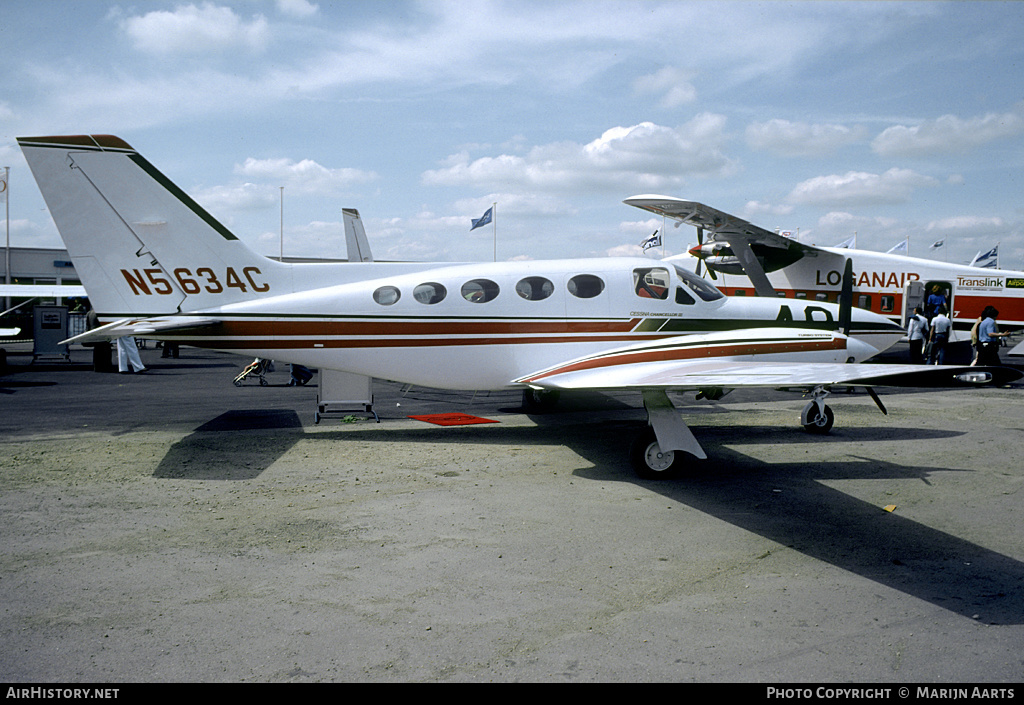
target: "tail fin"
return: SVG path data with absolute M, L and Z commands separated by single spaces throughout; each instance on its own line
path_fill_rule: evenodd
M 343 215 L 347 249 L 347 257 L 349 262 L 372 262 L 373 258 L 361 219 L 357 209 L 343 208 Z
M 196 311 L 259 297 L 291 293 L 291 267 L 256 254 L 124 141 L 108 135 L 17 138 L 93 306 L 101 316 L 140 316 Z

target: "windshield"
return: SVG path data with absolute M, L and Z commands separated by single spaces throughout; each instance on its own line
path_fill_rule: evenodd
M 678 265 L 674 266 L 677 274 L 684 284 L 690 288 L 698 297 L 705 301 L 713 301 L 724 298 L 724 294 L 714 286 L 702 278 Z

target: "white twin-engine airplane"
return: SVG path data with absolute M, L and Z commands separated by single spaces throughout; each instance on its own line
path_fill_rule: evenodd
M 650 425 L 631 452 L 637 472 L 646 477 L 664 477 L 681 468 L 686 454 L 707 458 L 667 394 L 692 389 L 711 400 L 736 387 L 804 387 L 813 395 L 801 418 L 807 430 L 827 433 L 835 417 L 823 401 L 830 387 L 999 385 L 1021 376 L 1010 369 L 858 364 L 897 342 L 905 331 L 885 317 L 843 305 L 806 301 L 728 297 L 699 277 L 674 265 L 639 257 L 467 264 L 374 262 L 367 253 L 340 263 L 283 263 L 258 256 L 120 138 L 100 135 L 20 138 L 19 142 L 103 326 L 70 340 L 80 342 L 134 335 L 425 386 L 466 390 L 616 390 L 642 393 Z
M 1024 271 L 983 268 L 893 254 L 809 245 L 768 230 L 699 202 L 658 195 L 641 195 L 625 199 L 627 204 L 698 228 L 698 244 L 688 252 L 702 262 L 718 287 L 728 295 L 754 295 L 836 302 L 841 289 L 843 269 L 848 261 L 853 263 L 854 306 L 873 311 L 905 326 L 917 305 L 923 305 L 936 285 L 945 296 L 953 328 L 953 341 L 969 339 L 971 328 L 986 306 L 993 305 L 998 309 L 1000 330 L 1012 331 L 1024 328 Z

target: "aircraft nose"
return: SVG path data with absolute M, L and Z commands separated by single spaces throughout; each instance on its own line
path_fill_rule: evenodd
M 849 338 L 857 340 L 859 345 L 864 346 L 863 351 L 867 353 L 864 359 L 881 353 L 894 345 L 906 335 L 905 330 L 891 319 L 883 315 L 857 308 L 852 308 L 852 327 Z
M 688 253 L 693 256 L 699 258 L 704 258 L 704 252 L 701 245 L 698 244 L 688 250 Z

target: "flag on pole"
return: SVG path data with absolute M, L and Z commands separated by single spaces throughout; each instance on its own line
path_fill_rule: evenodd
M 659 230 L 656 230 L 653 234 L 642 242 L 641 246 L 644 252 L 650 248 L 657 247 L 661 245 L 661 238 L 659 234 Z
M 898 244 L 887 251 L 887 254 L 904 254 L 908 252 L 909 248 L 909 240 L 907 239 Z
M 471 219 L 471 231 L 477 228 L 488 224 L 492 222 L 493 212 L 493 205 L 478 219 Z
M 931 245 L 930 249 L 936 249 L 942 247 L 944 244 L 944 239 L 940 239 Z
M 974 257 L 969 266 L 984 268 L 998 268 L 998 256 L 997 252 L 998 248 L 998 244 L 990 250 L 984 253 L 980 252 Z
M 836 248 L 855 249 L 856 245 L 856 234 L 848 239 L 837 245 L 836 244 Z
M 0 201 L 6 204 L 8 197 L 8 191 L 9 171 L 10 167 L 4 167 L 1 175 L 0 173 Z

